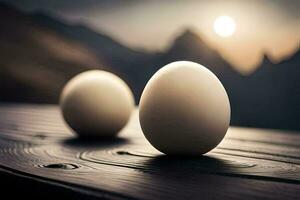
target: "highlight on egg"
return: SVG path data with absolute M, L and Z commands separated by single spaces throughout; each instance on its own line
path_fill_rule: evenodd
M 222 84 L 219 80 L 212 72 L 202 65 L 193 62 L 185 61 L 178 61 L 166 65 L 156 72 L 148 82 L 142 94 L 139 105 L 139 118 L 142 130 L 148 141 L 157 149 L 165 154 L 178 155 L 199 155 L 207 153 L 218 145 L 224 137 L 228 129 L 230 121 L 230 104 L 228 96 Z
M 60 98 L 60 106 L 63 117 L 65 121 L 69 126 L 72 129 L 80 136 L 89 137 L 111 137 L 116 135 L 127 123 L 134 108 L 134 99 L 131 90 L 125 82 L 117 76 L 109 72 L 98 70 L 90 70 L 82 73 L 76 76 L 67 83 L 62 92 Z

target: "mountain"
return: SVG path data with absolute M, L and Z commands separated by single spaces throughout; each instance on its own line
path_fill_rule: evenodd
M 131 49 L 122 45 L 106 35 L 98 33 L 82 25 L 74 25 L 59 21 L 56 18 L 41 12 L 29 14 L 20 11 L 1 2 L 0 7 L 0 86 L 2 93 L 0 96 L 0 101 L 42 102 L 51 103 L 56 103 L 62 88 L 69 79 L 80 72 L 92 69 L 104 69 L 117 74 L 127 81 L 135 93 L 142 89 L 142 83 L 139 77 L 139 72 L 144 69 L 142 67 L 147 60 L 152 59 L 152 54 Z M 138 84 L 134 81 L 137 80 Z
M 109 70 L 115 73 L 125 79 L 134 91 L 135 94 L 140 91 L 142 87 L 136 87 L 136 83 L 135 80 L 137 80 L 141 70 L 145 70 L 142 67 L 144 64 L 152 60 L 154 55 L 151 53 L 147 53 L 141 50 L 131 49 L 121 44 L 105 34 L 101 34 L 83 25 L 77 24 L 73 25 L 62 22 L 48 14 L 41 12 L 35 12 L 37 13 L 31 14 L 32 20 L 40 26 L 50 29 L 65 38 L 70 39 L 77 42 L 91 50 L 93 53 L 105 63 Z
M 200 36 L 190 29 L 185 30 L 176 37 L 165 52 L 153 53 L 146 52 L 140 49 L 132 49 L 118 42 L 107 35 L 99 33 L 83 25 L 66 23 L 44 12 L 24 13 L 4 4 L 0 4 L 0 101 L 11 101 L 49 103 L 57 103 L 59 94 L 65 83 L 72 77 L 80 72 L 90 69 L 103 69 L 117 74 L 127 82 L 133 91 L 137 103 L 145 85 L 149 79 L 160 67 L 177 60 L 188 60 L 200 63 L 208 68 L 216 74 L 223 84 L 228 93 L 230 99 L 232 110 L 231 124 L 235 125 L 259 127 L 300 130 L 300 49 L 288 59 L 276 64 L 272 63 L 267 54 L 263 55 L 262 61 L 258 69 L 248 76 L 240 74 L 215 50 L 206 43 Z
M 233 70 L 233 69 L 227 61 L 225 61 L 217 51 L 213 49 L 204 42 L 199 35 L 195 34 L 191 29 L 187 29 L 179 35 L 174 41 L 173 43 L 163 56 L 159 59 L 167 63 L 171 62 L 175 60 L 189 60 L 200 63 L 205 66 L 209 68 L 218 76 L 225 73 L 228 77 L 237 75 L 237 72 Z
M 1 4 L 0 9 L 0 42 L 1 46 L 0 51 L 0 88 L 1 90 L 0 101 L 18 101 L 51 102 L 57 101 L 59 92 L 66 81 L 77 73 L 93 68 L 102 66 L 101 60 L 88 49 L 82 45 L 75 41 L 64 38 L 59 35 L 54 31 L 50 29 L 36 25 L 30 15 L 25 14 L 7 5 Z
M 244 95 L 244 102 L 239 100 L 239 104 L 241 104 L 241 109 L 239 115 L 242 116 L 236 124 L 245 125 L 282 128 L 287 129 L 295 129 L 300 130 L 300 103 L 300 52 L 298 48 L 298 51 L 288 59 L 276 64 L 274 64 L 265 56 L 261 64 L 256 71 L 249 76 L 245 77 L 241 85 L 236 87 L 244 88 L 247 92 L 238 95 Z

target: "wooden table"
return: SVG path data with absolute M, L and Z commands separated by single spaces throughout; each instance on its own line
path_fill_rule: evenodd
M 60 196 L 68 199 L 207 199 L 300 199 L 300 134 L 291 132 L 246 128 L 231 127 L 222 143 L 215 149 L 204 156 L 189 158 L 178 158 L 165 156 L 154 149 L 145 139 L 140 129 L 137 119 L 137 111 L 133 116 L 129 124 L 121 133 L 117 139 L 102 141 L 98 139 L 86 140 L 77 139 L 65 125 L 61 117 L 57 106 L 46 105 L 1 104 L 0 109 L 0 182 L 2 190 L 2 194 L 14 196 L 19 195 L 48 199 Z

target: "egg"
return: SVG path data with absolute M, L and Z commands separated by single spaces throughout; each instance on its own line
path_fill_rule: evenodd
M 63 118 L 68 125 L 72 129 L 80 136 L 95 137 L 93 136 L 108 137 L 115 136 L 126 124 L 129 119 L 134 106 L 134 99 L 131 91 L 127 84 L 117 76 L 109 72 L 98 70 L 93 70 L 84 72 L 76 76 L 67 83 L 62 92 L 60 98 L 60 106 Z
M 230 103 L 226 91 L 220 81 L 212 72 L 202 65 L 193 62 L 185 61 L 178 61 L 169 64 L 157 71 L 148 82 L 145 87 L 141 96 L 139 106 L 139 118 L 141 127 L 144 134 L 148 141 L 158 150 L 166 154 L 175 155 L 187 155 L 191 156 L 204 154 L 216 147 L 223 139 L 228 129 L 230 121 Z

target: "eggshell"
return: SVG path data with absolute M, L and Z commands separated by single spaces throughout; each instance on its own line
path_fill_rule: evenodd
M 60 102 L 61 111 L 64 119 L 71 128 L 80 136 L 96 136 L 107 137 L 114 136 L 124 127 L 128 120 L 134 107 L 134 99 L 131 91 L 124 81 L 112 73 L 98 70 L 92 70 L 90 71 L 84 72 L 76 76 L 68 82 L 61 93 Z
M 184 155 L 201 155 L 213 149 L 219 144 L 226 134 L 230 121 L 230 103 L 226 92 L 223 86 L 217 77 L 209 70 L 203 66 L 193 62 L 183 61 L 179 61 L 168 64 L 155 73 L 146 85 L 141 97 L 139 107 L 139 117 L 142 130 L 148 141 L 157 149 L 165 154 Z

